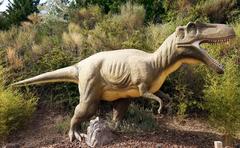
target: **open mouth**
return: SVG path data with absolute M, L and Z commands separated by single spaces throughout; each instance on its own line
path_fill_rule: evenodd
M 206 39 L 199 41 L 198 40 L 196 44 L 195 42 L 195 46 L 197 43 L 197 45 L 199 48 L 201 52 L 204 56 L 203 60 L 205 64 L 206 64 L 213 69 L 218 73 L 222 74 L 223 72 L 224 74 L 224 69 L 223 65 L 218 62 L 218 61 L 213 58 L 207 53 L 206 49 L 204 49 L 199 45 L 204 44 L 206 43 L 214 45 L 217 44 L 227 43 L 236 36 L 234 35 L 230 36 L 221 38 L 210 39 Z

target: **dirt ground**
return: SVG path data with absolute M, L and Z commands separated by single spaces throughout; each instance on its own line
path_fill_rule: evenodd
M 213 130 L 205 122 L 198 119 L 186 119 L 180 121 L 173 117 L 169 117 L 159 118 L 156 116 L 157 121 L 160 127 L 158 131 L 146 133 L 126 133 L 116 132 L 116 137 L 114 141 L 110 144 L 104 147 L 132 147 L 136 148 L 145 147 L 154 148 L 158 147 L 165 148 L 212 148 L 214 141 L 223 140 L 222 135 Z M 52 111 L 48 109 L 39 108 L 37 112 L 34 115 L 33 119 L 29 122 L 29 126 L 10 136 L 8 140 L 8 146 L 22 147 L 31 148 L 43 147 L 48 148 L 65 148 L 67 147 L 72 148 L 83 147 L 87 147 L 86 143 L 76 141 L 70 144 L 67 134 L 60 134 L 56 128 L 56 124 L 64 120 L 63 114 Z

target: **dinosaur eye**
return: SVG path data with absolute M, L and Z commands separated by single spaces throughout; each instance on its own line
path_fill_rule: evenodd
M 176 35 L 179 39 L 183 39 L 185 36 L 185 30 L 182 28 L 178 28 L 176 34 Z
M 195 24 L 193 23 L 189 23 L 187 26 L 187 33 L 193 35 L 195 35 L 197 32 L 197 28 Z

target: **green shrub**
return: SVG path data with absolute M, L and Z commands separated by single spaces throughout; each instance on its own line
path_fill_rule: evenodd
M 165 22 L 170 22 L 168 21 L 176 22 L 179 24 L 185 24 L 190 21 L 200 20 L 201 21 L 209 21 L 215 23 L 223 23 L 232 22 L 237 19 L 238 19 L 240 14 L 240 10 L 238 6 L 238 2 L 235 0 L 202 0 L 198 1 L 192 0 L 184 0 L 174 1 L 176 0 L 170 1 L 166 0 L 165 2 L 164 0 L 164 6 L 166 13 L 165 17 L 164 18 Z
M 153 116 L 152 111 L 144 109 L 141 107 L 136 105 L 131 104 L 129 108 L 128 109 L 127 113 L 125 114 L 125 118 L 120 125 L 120 129 L 121 131 L 134 132 L 142 132 L 153 131 L 157 129 L 158 127 L 157 123 Z
M 102 9 L 105 14 L 108 14 L 109 12 L 115 14 L 121 11 L 121 6 L 127 3 L 131 3 L 131 5 L 143 5 L 143 6 L 146 11 L 145 22 L 162 22 L 162 17 L 164 14 L 164 10 L 163 6 L 162 1 L 154 0 L 147 0 L 149 1 L 141 0 L 113 0 L 115 1 L 107 0 L 100 0 L 96 1 L 92 0 L 76 0 L 76 6 L 82 8 L 82 7 L 84 8 L 89 7 L 93 5 L 97 5 Z
M 71 12 L 70 13 L 70 21 L 74 23 L 79 25 L 81 28 L 88 29 L 93 29 L 98 22 L 102 21 L 103 17 L 103 13 L 102 13 L 100 8 L 98 7 L 100 6 L 90 6 L 92 7 L 84 8 L 83 8 L 79 10 L 77 9 Z
M 28 121 L 32 114 L 35 110 L 35 107 L 37 103 L 37 99 L 32 95 L 30 94 L 26 94 L 24 95 L 20 93 L 9 88 L 5 88 L 1 83 L 0 86 L 0 141 L 13 132 L 17 130 L 21 127 Z M 2 67 L 1 70 L 1 79 L 3 79 L 2 74 Z M 23 98 L 28 98 L 27 100 Z
M 219 77 L 209 73 L 208 78 L 209 82 L 205 89 L 204 90 L 205 98 L 208 100 L 205 104 L 206 109 L 209 111 L 209 120 L 213 125 L 224 133 L 228 135 L 232 135 L 233 137 L 238 131 L 239 133 L 240 125 L 240 109 L 239 111 L 240 105 L 240 69 L 239 65 L 236 64 L 236 57 L 231 57 L 233 58 L 229 58 L 226 60 L 225 69 L 225 73 L 223 76 Z
M 66 110 L 74 108 L 79 101 L 79 94 L 78 89 L 76 84 L 67 83 L 65 84 L 61 84 L 53 83 L 55 84 L 50 84 L 40 87 L 36 87 L 38 92 L 46 103 L 51 106 L 55 106 L 57 108 L 63 108 Z M 51 71 L 61 68 L 66 67 L 75 63 L 76 59 L 68 52 L 63 50 L 54 48 L 55 49 L 49 50 L 36 62 L 36 63 L 31 66 L 33 66 L 32 70 L 31 75 L 36 75 L 44 72 Z
M 163 92 L 167 93 L 171 96 L 173 100 L 172 105 L 172 113 L 179 115 L 180 117 L 184 117 L 189 114 L 195 113 L 203 110 L 203 104 L 204 102 L 202 96 L 203 95 L 202 90 L 204 86 L 205 82 L 204 76 L 203 76 L 201 71 L 198 70 L 198 68 L 201 69 L 201 70 L 207 68 L 203 66 L 196 66 L 184 65 L 177 71 L 169 76 L 169 77 L 166 81 L 161 89 Z
M 34 76 L 49 71 L 68 66 L 76 62 L 76 53 L 70 50 L 63 46 L 62 39 L 62 34 L 66 25 L 65 23 L 54 21 L 50 21 L 44 22 L 40 22 L 26 26 L 18 27 L 19 28 L 13 27 L 7 31 L 0 31 L 0 44 L 2 45 L 1 52 L 1 56 L 5 58 L 0 58 L 0 62 L 6 70 L 4 73 L 5 81 L 4 79 L 4 84 L 10 84 L 14 82 Z M 75 85 L 65 85 L 53 84 L 45 87 L 41 87 L 33 86 L 28 87 L 30 91 L 35 93 L 44 101 L 48 100 L 48 104 L 62 108 L 71 109 L 79 99 L 78 98 L 78 91 Z M 25 93 L 25 88 L 21 90 Z M 58 94 L 60 95 L 53 95 L 53 93 Z
M 195 11 L 198 13 L 198 17 L 206 17 L 211 21 L 209 22 L 221 23 L 225 23 L 231 21 L 238 16 L 239 16 L 240 12 L 240 10 L 238 9 L 236 0 L 208 0 L 210 1 L 205 1 L 201 3 L 200 3 L 195 7 Z
M 147 35 L 146 36 L 145 41 L 146 39 L 146 44 L 151 52 L 157 50 L 167 37 L 173 32 L 174 32 L 175 28 L 176 28 L 176 24 L 171 22 L 170 23 L 160 24 L 148 24 L 150 25 L 146 27 L 146 31 L 143 33 Z
M 63 33 L 63 40 L 65 44 L 66 48 L 72 48 L 83 58 L 87 57 L 94 53 L 101 51 L 112 50 L 124 48 L 136 48 L 145 49 L 145 42 L 140 42 L 145 39 L 144 33 L 143 26 L 145 12 L 143 7 L 138 5 L 130 6 L 130 4 L 122 6 L 120 15 L 114 15 L 110 14 L 100 17 L 104 14 L 99 14 L 98 7 L 94 6 L 87 9 L 84 9 L 79 12 L 81 17 L 77 17 L 73 22 L 68 25 L 68 31 Z M 92 24 L 90 28 L 87 24 Z M 96 18 L 103 18 L 101 19 L 94 19 Z M 98 20 L 98 23 L 95 21 Z

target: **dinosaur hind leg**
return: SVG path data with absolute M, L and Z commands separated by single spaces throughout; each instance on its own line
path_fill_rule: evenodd
M 121 99 L 119 100 L 118 100 L 114 102 L 113 111 L 113 117 L 112 121 L 113 119 L 114 128 L 117 129 L 119 127 L 120 123 L 123 118 L 125 113 L 127 110 L 130 103 L 131 102 L 127 99 Z
M 71 142 L 75 140 L 76 139 L 80 141 L 81 141 L 81 136 L 78 130 L 78 127 L 80 123 L 90 118 L 94 115 L 96 111 L 98 106 L 98 102 L 90 101 L 92 102 L 81 102 L 76 106 L 74 114 L 71 120 L 69 133 L 69 137 Z

